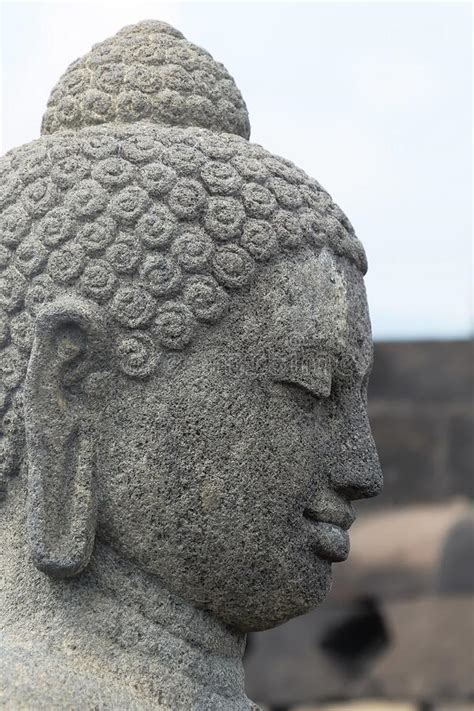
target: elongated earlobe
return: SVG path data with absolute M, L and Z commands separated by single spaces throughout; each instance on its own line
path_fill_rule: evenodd
M 90 396 L 82 386 L 83 380 L 105 356 L 104 331 L 97 311 L 86 302 L 76 299 L 57 301 L 45 308 L 38 317 L 35 326 L 35 339 L 26 377 L 25 398 L 25 420 L 28 461 L 28 523 L 31 554 L 36 567 L 52 576 L 65 577 L 76 575 L 87 565 L 93 548 L 96 527 L 95 444 L 97 437 L 98 417 Z

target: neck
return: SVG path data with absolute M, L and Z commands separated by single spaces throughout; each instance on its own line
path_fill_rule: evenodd
M 211 710 L 225 708 L 248 710 L 251 704 L 245 696 L 242 657 L 246 637 L 233 631 L 208 613 L 197 609 L 169 592 L 157 578 L 144 572 L 131 563 L 122 559 L 107 545 L 97 542 L 89 567 L 79 577 L 66 580 L 53 580 L 36 570 L 28 560 L 24 544 L 16 547 L 17 554 L 6 559 L 6 583 L 0 602 L 7 635 L 41 655 L 62 655 L 61 662 L 75 671 L 84 669 L 102 685 L 105 676 L 110 686 L 137 690 L 144 709 L 148 701 L 154 708 L 175 709 L 205 708 Z

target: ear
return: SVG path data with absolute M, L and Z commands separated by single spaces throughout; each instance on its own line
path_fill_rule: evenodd
M 34 343 L 27 371 L 25 386 L 25 422 L 28 463 L 28 525 L 31 555 L 37 568 L 55 577 L 66 577 L 78 574 L 88 563 L 94 543 L 96 523 L 95 451 L 100 410 L 91 388 L 86 387 L 88 377 L 93 371 L 102 370 L 108 354 L 104 325 L 96 307 L 76 297 L 58 300 L 44 308 L 36 318 Z

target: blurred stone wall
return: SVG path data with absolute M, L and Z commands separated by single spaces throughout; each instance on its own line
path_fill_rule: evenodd
M 376 344 L 374 366 L 369 386 L 369 410 L 372 427 L 384 474 L 384 492 L 376 499 L 369 502 L 370 507 L 443 500 L 456 495 L 464 495 L 474 499 L 474 478 L 473 474 L 474 452 L 474 415 L 473 402 L 474 380 L 474 345 L 472 341 L 433 342 L 384 342 Z

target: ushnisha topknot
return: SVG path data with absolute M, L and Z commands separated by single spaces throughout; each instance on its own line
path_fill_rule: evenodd
M 250 125 L 246 106 L 234 81 L 222 64 L 214 60 L 208 52 L 187 41 L 180 31 L 163 22 L 148 20 L 122 29 L 113 37 L 95 45 L 88 54 L 72 63 L 52 91 L 42 125 L 42 134 L 50 134 L 65 129 L 74 129 L 106 123 L 124 124 L 145 121 L 162 125 L 203 127 L 215 131 L 235 134 L 247 139 L 250 135 Z
M 308 248 L 318 253 L 323 247 L 353 263 L 364 274 L 367 267 L 364 250 L 346 216 L 320 184 L 290 162 L 248 141 L 249 127 L 246 108 L 230 76 L 206 52 L 185 41 L 180 33 L 162 22 L 146 22 L 124 29 L 71 65 L 53 92 L 43 124 L 42 138 L 9 151 L 0 161 L 0 499 L 7 475 L 17 471 L 23 455 L 23 384 L 33 341 L 35 318 L 48 301 L 75 295 L 99 305 L 109 325 L 112 350 L 109 369 L 140 380 L 159 370 L 170 353 L 187 349 L 200 334 L 224 318 L 234 293 L 249 288 L 263 266 Z

